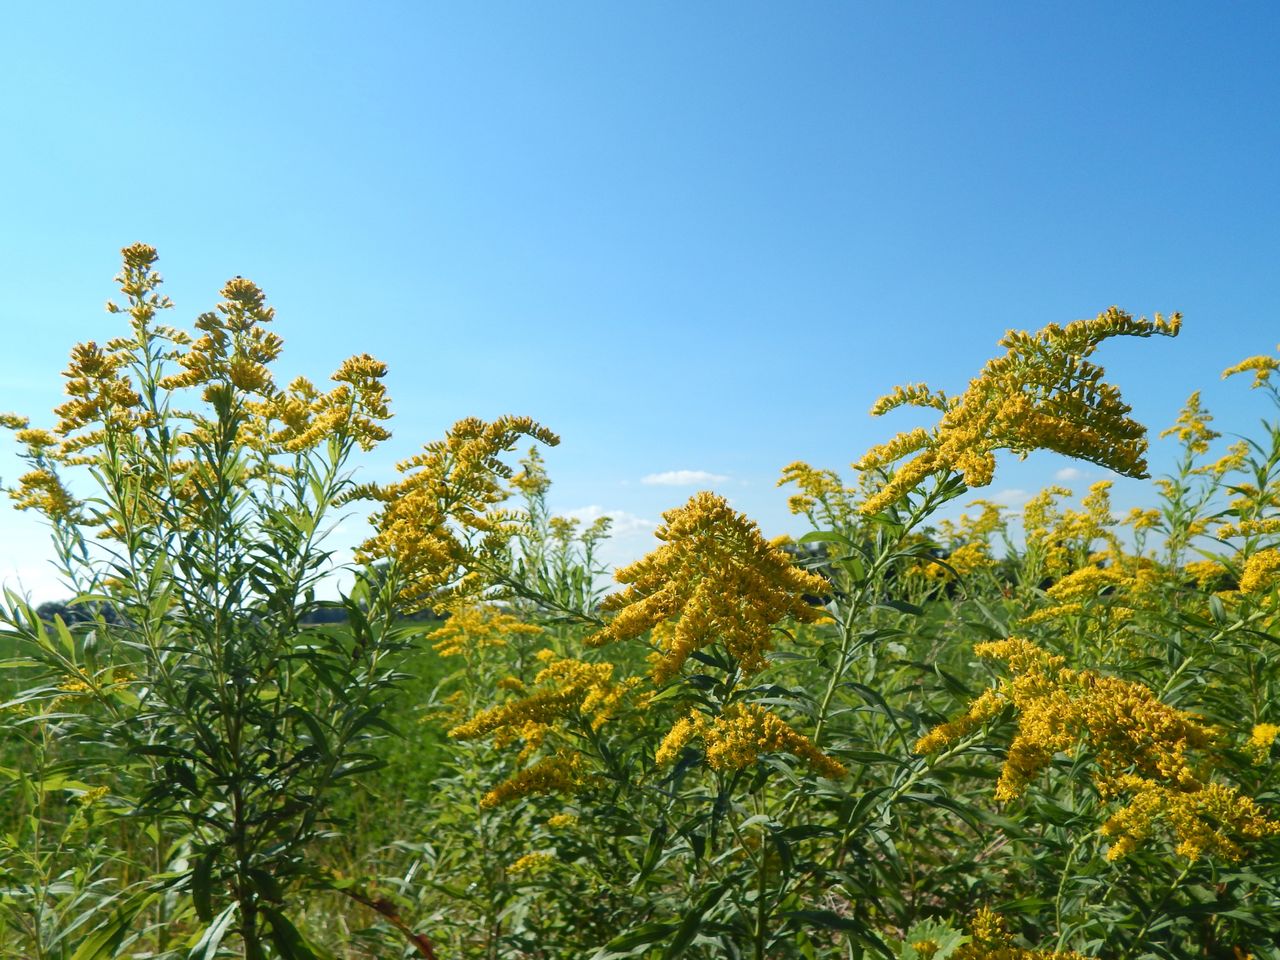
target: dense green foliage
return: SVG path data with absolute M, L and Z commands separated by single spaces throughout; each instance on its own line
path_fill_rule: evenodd
M 234 280 L 196 339 L 159 324 L 153 250 L 124 251 L 129 336 L 73 353 L 71 398 L 52 433 L 8 416 L 32 469 L 11 492 L 48 518 L 74 600 L 38 608 L 10 593 L 0 614 L 4 730 L 0 774 L 0 957 L 81 960 L 115 957 L 707 958 L 1280 957 L 1280 814 L 1277 810 L 1280 423 L 1224 451 L 1195 395 L 1172 430 L 1184 452 L 1174 473 L 1153 482 L 1151 508 L 1115 517 L 1105 480 L 1075 502 L 1067 490 L 1045 490 L 1020 512 L 959 498 L 990 481 L 997 450 L 1054 449 L 1140 476 L 1144 436 L 1089 355 L 1107 337 L 1176 333 L 1177 323 L 1137 321 L 1121 313 L 1003 341 L 1007 350 L 955 399 L 916 386 L 895 391 L 876 412 L 907 402 L 939 409 L 939 426 L 902 435 L 861 458 L 856 482 L 797 462 L 782 475 L 811 531 L 795 543 L 767 542 L 753 523 L 708 492 L 667 513 L 654 553 L 616 574 L 623 588 L 608 594 L 596 554 L 608 524 L 582 529 L 546 509 L 549 482 L 536 449 L 507 465 L 521 438 L 555 439 L 529 420 L 462 421 L 383 487 L 355 485 L 348 459 L 383 436 L 382 365 L 364 356 L 342 365 L 328 394 L 303 381 L 277 389 L 269 372 L 281 343 L 264 330 L 272 316 L 256 287 Z M 351 589 L 336 602 L 315 599 L 330 566 L 323 531 L 356 498 L 374 502 L 373 527 Z M 1244 363 L 1273 401 L 1270 357 Z

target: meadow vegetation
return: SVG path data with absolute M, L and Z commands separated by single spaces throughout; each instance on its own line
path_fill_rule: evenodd
M 0 957 L 69 960 L 113 958 L 706 958 L 956 958 L 1280 958 L 1280 819 L 1275 742 L 1280 729 L 1280 421 L 1275 356 L 1236 365 L 1273 409 L 1259 432 L 1226 444 L 1194 392 L 1169 432 L 1182 450 L 1174 471 L 1151 482 L 1149 506 L 1118 516 L 1105 479 L 1079 493 L 1050 487 L 1015 512 L 969 495 L 992 483 L 1000 452 L 1056 451 L 1128 477 L 1146 477 L 1147 435 L 1093 356 L 1112 337 L 1176 336 L 1181 318 L 1137 319 L 1121 310 L 1000 340 L 1000 352 L 955 396 L 919 384 L 896 388 L 872 412 L 908 405 L 935 410 L 937 419 L 861 454 L 849 475 L 796 462 L 780 478 L 809 534 L 774 541 L 718 495 L 703 491 L 665 513 L 653 552 L 606 580 L 598 555 L 609 528 L 550 515 L 542 446 L 559 439 L 529 418 L 462 419 L 382 484 L 357 482 L 357 458 L 388 437 L 384 364 L 366 355 L 343 361 L 326 390 L 302 378 L 280 387 L 271 370 L 283 347 L 262 291 L 237 277 L 190 333 L 168 325 L 152 247 L 124 249 L 117 339 L 72 349 L 65 401 L 47 428 L 4 415 L 28 470 L 7 488 L 16 505 L 46 518 L 72 601 L 55 611 L 9 591 L 0 610 Z M 371 517 L 349 591 L 323 600 L 332 565 L 326 532 L 361 502 Z

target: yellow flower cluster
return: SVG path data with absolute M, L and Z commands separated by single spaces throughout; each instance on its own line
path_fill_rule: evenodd
M 441 656 L 467 655 L 476 650 L 505 645 L 507 637 L 513 634 L 537 635 L 543 632 L 541 628 L 503 611 L 491 604 L 477 604 L 452 611 L 443 625 L 427 635 L 427 639 L 432 640 L 434 650 Z
M 1261 764 L 1266 762 L 1270 755 L 1271 748 L 1280 733 L 1280 726 L 1269 723 L 1263 723 L 1253 726 L 1247 746 L 1248 751 L 1252 754 L 1255 764 Z
M 1246 844 L 1280 833 L 1280 822 L 1268 818 L 1252 798 L 1240 795 L 1236 788 L 1217 783 L 1201 783 L 1194 789 L 1153 783 L 1149 779 L 1129 775 L 1118 779 L 1117 788 L 1133 792 L 1130 802 L 1106 821 L 1101 829 L 1103 835 L 1114 838 L 1107 857 L 1113 861 L 1131 853 L 1150 837 L 1157 823 L 1167 823 L 1179 840 L 1176 852 L 1192 861 L 1210 853 L 1232 861 L 1242 860 L 1248 852 Z
M 1006 523 L 1000 505 L 981 499 L 972 502 L 969 506 L 979 508 L 976 515 L 964 514 L 956 521 L 944 519 L 939 523 L 938 532 L 940 541 L 946 545 L 948 551 L 946 562 L 950 569 L 935 563 L 923 561 L 914 565 L 910 570 L 914 574 L 940 580 L 951 580 L 954 575 L 966 577 L 978 571 L 995 566 L 992 539 L 993 535 L 1005 529 Z
M 603 608 L 617 612 L 611 622 L 586 640 L 591 646 L 637 638 L 660 624 L 674 620 L 674 630 L 658 633 L 664 644 L 653 670 L 654 681 L 661 684 L 677 674 L 690 654 L 719 640 L 746 675 L 757 673 L 766 665 L 765 654 L 773 647 L 773 626 L 788 616 L 807 623 L 819 619 L 823 611 L 805 602 L 803 595 L 824 595 L 828 585 L 822 578 L 796 568 L 778 545 L 765 540 L 754 522 L 732 509 L 722 497 L 701 491 L 683 507 L 666 512 L 656 535 L 665 544 L 639 561 L 616 572 L 616 579 L 631 586 L 606 598 Z
M 1224 370 L 1222 374 L 1223 379 L 1245 372 L 1254 372 L 1254 379 L 1250 387 L 1255 388 L 1269 385 L 1270 375 L 1280 368 L 1280 359 L 1263 355 L 1259 355 L 1246 359 L 1235 365 Z
M 226 477 L 215 476 L 210 453 L 228 441 L 247 458 L 231 466 L 236 484 L 290 474 L 279 455 L 304 453 L 335 438 L 369 447 L 390 435 L 376 422 L 390 417 L 383 381 L 386 366 L 367 356 L 351 358 L 333 375 L 338 388 L 323 396 L 303 379 L 284 392 L 276 389 L 269 367 L 281 353 L 282 340 L 264 328 L 275 316 L 258 286 L 238 276 L 225 285 L 217 308 L 198 317 L 199 339 L 154 321 L 157 312 L 173 305 L 156 291 L 163 281 L 155 269 L 156 251 L 143 243 L 123 249 L 124 266 L 117 279 L 127 298 L 132 336 L 114 338 L 103 347 L 94 342 L 74 346 L 65 374 L 68 400 L 54 409 L 58 419 L 54 432 L 29 429 L 24 418 L 8 417 L 3 423 L 13 429 L 35 469 L 22 478 L 13 495 L 21 508 L 38 510 L 51 517 L 86 522 L 55 468 L 112 463 L 120 500 L 129 504 L 133 529 L 152 527 L 191 530 L 203 509 L 223 509 L 220 488 Z M 213 412 L 183 409 L 174 392 L 203 386 L 203 399 Z M 120 539 L 127 535 L 117 520 L 97 519 L 98 537 Z M 109 302 L 108 311 L 122 312 Z
M 1180 840 L 1179 852 L 1192 858 L 1210 852 L 1234 859 L 1243 853 L 1241 842 L 1280 832 L 1280 823 L 1265 818 L 1255 803 L 1229 786 L 1207 782 L 1192 762 L 1192 751 L 1209 749 L 1215 733 L 1190 714 L 1162 703 L 1144 686 L 1094 672 L 1068 669 L 1062 657 L 1054 656 L 1026 640 L 1014 638 L 976 646 L 978 656 L 1006 661 L 1011 677 L 983 693 L 964 716 L 936 728 L 915 744 L 917 753 L 930 753 L 966 735 L 1010 705 L 1016 711 L 1019 723 L 995 791 L 997 800 L 1012 801 L 1060 753 L 1085 747 L 1093 754 L 1095 786 L 1105 799 L 1128 794 L 1129 804 L 1109 819 L 1102 832 L 1117 839 L 1108 855 L 1113 859 L 1124 855 L 1151 833 L 1156 820 L 1168 823 Z
M 535 794 L 572 793 L 582 788 L 588 781 L 581 756 L 576 753 L 560 753 L 541 760 L 529 767 L 522 770 L 481 797 L 480 805 L 482 809 L 489 809 L 523 797 Z
M 561 657 L 549 650 L 543 650 L 536 656 L 544 665 L 534 678 L 533 692 L 517 699 L 485 710 L 450 731 L 450 736 L 461 740 L 498 734 L 509 742 L 517 736 L 527 736 L 531 726 L 545 728 L 557 721 L 576 715 L 587 721 L 592 729 L 598 729 L 613 716 L 627 693 L 639 684 L 639 678 L 627 678 L 618 683 L 613 682 L 614 665 L 607 663 L 592 663 L 572 658 Z
M 1212 441 L 1220 437 L 1219 433 L 1210 429 L 1208 425 L 1213 419 L 1212 415 L 1201 407 L 1200 391 L 1195 391 L 1190 395 L 1173 426 L 1161 432 L 1160 437 L 1176 436 L 1189 453 L 1198 455 L 1207 452 Z
M 806 516 L 817 526 L 845 527 L 856 513 L 853 502 L 854 492 L 845 486 L 833 470 L 817 469 L 802 461 L 796 461 L 783 468 L 781 476 L 777 483 L 779 487 L 793 483 L 799 492 L 788 497 L 788 508 L 792 514 Z
M 539 874 L 547 871 L 558 862 L 554 855 L 546 852 L 533 852 L 522 856 L 510 864 L 507 869 L 509 874 L 513 875 L 526 874 Z
M 1249 537 L 1269 535 L 1280 532 L 1280 517 L 1269 517 L 1249 520 L 1242 520 L 1236 523 L 1222 525 L 1217 532 L 1218 537 L 1224 539 L 1235 537 Z
M 1073 952 L 1035 950 L 1017 947 L 1004 919 L 987 907 L 981 907 L 970 926 L 971 941 L 960 946 L 951 956 L 961 960 L 1088 960 L 1083 955 Z
M 499 750 L 519 740 L 524 743 L 516 758 L 517 765 L 526 762 L 558 727 L 576 722 L 585 724 L 596 732 L 616 714 L 626 696 L 641 683 L 637 677 L 613 681 L 614 665 L 561 657 L 545 649 L 536 656 L 543 665 L 528 688 L 523 683 L 511 684 L 521 696 L 487 709 L 449 731 L 451 737 L 463 740 L 490 737 Z M 581 756 L 564 750 L 519 772 L 485 796 L 486 807 L 527 794 L 569 790 L 583 781 Z
M 1280 574 L 1280 549 L 1266 549 L 1253 554 L 1246 560 L 1241 574 L 1239 588 L 1241 593 L 1262 593 L 1270 591 L 1275 585 Z
M 228 385 L 248 394 L 269 398 L 277 392 L 268 366 L 279 356 L 283 346 L 282 339 L 264 328 L 274 319 L 274 309 L 266 305 L 265 294 L 252 282 L 239 276 L 225 283 L 221 293 L 225 299 L 218 304 L 215 311 L 206 312 L 196 319 L 195 327 L 203 333 L 177 361 L 184 371 L 163 378 L 159 385 L 166 390 L 204 386 L 204 400 L 212 402 Z
M 435 607 L 463 606 L 490 587 L 484 572 L 487 561 L 499 566 L 516 523 L 511 513 L 497 508 L 509 495 L 502 482 L 512 477 L 512 471 L 499 457 L 512 449 L 521 437 L 532 437 L 552 446 L 560 442 L 554 434 L 526 417 L 505 416 L 489 423 L 471 417 L 455 423 L 444 439 L 428 443 L 421 453 L 397 465 L 405 479 L 387 485 L 362 487 L 357 493 L 383 503 L 370 519 L 376 532 L 361 545 L 356 558 L 363 562 L 391 559 L 404 585 L 401 598 L 407 602 L 428 601 Z
M 1188 561 L 1183 567 L 1183 571 L 1194 580 L 1201 589 L 1207 588 L 1221 580 L 1228 572 L 1221 562 L 1213 560 Z
M 848 773 L 844 766 L 818 749 L 811 740 L 792 728 L 777 715 L 757 705 L 733 704 L 722 715 L 712 718 L 695 711 L 678 721 L 659 746 L 655 754 L 656 764 L 665 766 L 677 759 L 682 749 L 696 738 L 705 742 L 707 763 L 714 769 L 724 772 L 740 770 L 754 764 L 762 754 L 787 753 L 805 761 L 820 775 L 832 779 L 840 779 Z
M 871 410 L 877 416 L 904 404 L 943 408 L 942 420 L 931 432 L 919 427 L 867 452 L 854 466 L 861 471 L 886 470 L 908 455 L 913 459 L 896 467 L 886 485 L 862 505 L 862 511 L 872 515 L 895 503 L 930 475 L 959 473 L 970 488 L 989 484 L 995 469 L 995 451 L 1003 449 L 1022 455 L 1041 448 L 1093 462 L 1129 476 L 1145 476 L 1145 431 L 1130 415 L 1130 407 L 1121 401 L 1118 389 L 1102 380 L 1105 370 L 1087 359 L 1105 339 L 1117 336 L 1177 335 L 1181 320 L 1177 313 L 1168 319 L 1136 319 L 1114 306 L 1094 319 L 1049 326 L 1035 334 L 1011 331 L 999 343 L 1008 352 L 989 362 L 961 396 L 948 399 L 920 385 L 900 389 L 879 401 Z

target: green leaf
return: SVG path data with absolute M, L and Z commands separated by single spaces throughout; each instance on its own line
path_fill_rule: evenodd
M 220 913 L 203 931 L 199 939 L 190 950 L 187 956 L 187 960 L 214 960 L 221 942 L 231 928 L 238 906 L 234 901 Z M 205 860 L 211 859 L 206 856 Z
M 263 907 L 262 912 L 270 924 L 270 939 L 283 960 L 327 960 L 324 956 L 316 952 L 316 948 L 310 944 L 287 917 L 277 910 L 269 907 Z
M 674 960 L 682 955 L 700 930 L 706 912 L 716 905 L 729 889 L 730 883 L 722 883 L 704 894 L 697 904 L 685 916 L 662 955 L 662 960 Z
M 153 901 L 156 895 L 152 894 L 145 896 L 136 896 L 126 901 L 112 913 L 110 918 L 81 941 L 69 960 L 106 960 L 114 955 L 135 916 Z
M 664 941 L 676 928 L 676 924 L 665 922 L 650 922 L 614 938 L 592 956 L 590 960 L 619 960 L 635 956 L 651 945 Z
M 205 851 L 197 857 L 191 876 L 191 893 L 198 918 L 203 922 L 208 923 L 212 920 L 212 885 L 211 881 L 212 869 L 216 859 L 216 848 Z

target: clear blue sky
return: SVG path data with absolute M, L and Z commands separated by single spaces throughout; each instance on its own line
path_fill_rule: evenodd
M 210 306 L 229 275 L 258 280 L 277 308 L 287 371 L 323 377 L 347 354 L 368 351 L 390 362 L 396 438 L 369 461 L 371 479 L 463 415 L 532 414 L 565 438 L 549 458 L 558 510 L 599 508 L 633 518 L 619 554 L 644 550 L 643 527 L 697 488 L 642 483 L 649 474 L 700 470 L 771 533 L 794 529 L 774 480 L 793 458 L 839 468 L 902 425 L 865 416 L 874 398 L 904 380 L 962 389 L 1006 330 L 1090 316 L 1114 303 L 1137 313 L 1183 311 L 1182 338 L 1110 345 L 1100 356 L 1146 423 L 1162 428 L 1197 386 L 1225 427 L 1243 429 L 1265 410 L 1243 384 L 1219 385 L 1220 369 L 1280 339 L 1280 70 L 1280 8 L 1273 4 L 581 3 L 19 4 L 7 10 L 0 42 L 0 328 L 0 408 L 37 413 L 55 404 L 68 346 L 119 329 L 102 310 L 123 244 L 154 243 L 181 323 Z M 1001 471 L 991 492 L 1011 500 L 1051 480 L 1064 462 L 1043 456 Z M 34 591 L 38 531 L 5 511 L 6 558 Z

